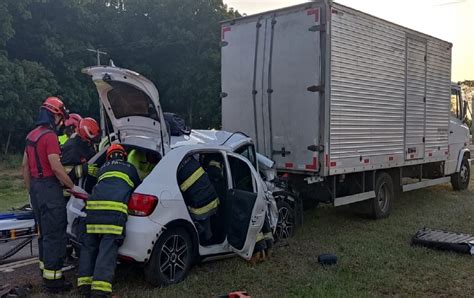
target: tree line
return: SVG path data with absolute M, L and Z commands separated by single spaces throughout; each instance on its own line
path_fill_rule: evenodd
M 97 93 L 90 79 L 80 72 L 82 68 L 96 64 L 96 56 L 86 49 L 99 49 L 109 54 L 101 57 L 104 65 L 112 58 L 115 65 L 140 72 L 156 84 L 160 93 L 160 100 L 164 110 L 177 113 L 185 118 L 195 128 L 218 128 L 220 124 L 220 21 L 238 16 L 238 12 L 229 8 L 220 0 L 1 0 L 0 5 L 0 133 L 2 152 L 20 152 L 23 148 L 25 135 L 33 127 L 39 106 L 47 96 L 56 95 L 62 99 L 70 111 L 99 119 L 99 106 Z

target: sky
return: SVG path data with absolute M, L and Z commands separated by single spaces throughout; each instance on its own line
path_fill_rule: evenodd
M 421 32 L 453 43 L 452 56 L 452 81 L 474 80 L 474 0 L 351 0 L 337 0 L 336 2 Z M 307 2 L 303 0 L 223 0 L 228 6 L 248 15 Z

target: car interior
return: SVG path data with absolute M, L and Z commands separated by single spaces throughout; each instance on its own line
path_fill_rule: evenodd
M 223 154 L 214 152 L 201 152 L 192 156 L 199 161 L 202 167 L 206 172 L 219 198 L 219 204 L 217 213 L 211 216 L 211 220 L 212 238 L 207 241 L 200 240 L 201 246 L 208 246 L 223 243 L 226 239 L 230 240 L 232 238 L 238 247 L 243 247 L 247 234 L 250 218 L 257 195 L 255 191 L 251 171 L 247 164 L 241 160 L 230 156 L 228 157 L 230 168 L 232 175 L 232 190 L 228 183 L 228 176 Z
M 157 152 L 152 150 L 148 150 L 143 148 L 129 145 L 122 145 L 129 155 L 132 150 L 135 150 L 142 154 L 146 157 L 147 163 L 154 165 L 150 169 L 152 170 L 161 159 L 161 155 Z M 97 178 L 90 176 L 86 176 L 83 183 L 83 187 L 88 193 L 92 193 L 92 189 L 97 183 Z M 100 156 L 96 159 L 94 163 L 100 168 L 104 164 L 106 160 L 106 151 L 104 150 Z M 143 176 L 142 178 L 142 180 L 147 176 Z

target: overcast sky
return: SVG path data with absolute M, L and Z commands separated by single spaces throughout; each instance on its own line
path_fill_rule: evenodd
M 383 0 L 339 0 L 338 3 L 366 12 L 373 15 L 453 43 L 452 62 L 452 81 L 468 80 L 474 80 L 474 0 L 395 0 L 391 1 Z M 236 9 L 241 13 L 251 14 L 307 2 L 303 0 L 223 0 L 227 5 Z

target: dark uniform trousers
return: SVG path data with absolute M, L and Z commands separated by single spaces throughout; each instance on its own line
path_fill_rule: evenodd
M 67 237 L 66 232 L 67 219 L 66 212 L 66 204 L 62 192 L 62 188 L 56 177 L 47 177 L 45 178 L 32 178 L 29 192 L 36 222 L 39 227 L 39 236 L 38 240 L 40 267 L 43 271 L 43 276 L 46 286 L 51 287 L 62 287 L 64 282 L 61 271 L 66 254 Z
M 187 157 L 178 168 L 178 182 L 186 204 L 188 208 L 191 218 L 192 218 L 197 229 L 200 240 L 209 241 L 213 235 L 211 227 L 211 216 L 217 213 L 219 202 L 219 197 L 206 171 L 203 169 L 198 161 L 192 157 Z
M 87 216 L 82 223 L 85 232 L 80 238 L 81 247 L 78 274 L 78 286 L 84 294 L 91 290 L 93 294 L 108 295 L 112 292 L 112 283 L 114 276 L 119 248 L 123 242 L 126 221 L 128 214 L 128 199 L 140 182 L 139 176 L 134 166 L 123 160 L 109 160 L 100 168 L 98 182 L 94 187 L 86 205 Z
M 107 293 L 112 292 L 112 283 L 116 266 L 118 254 L 118 250 L 123 241 L 123 235 L 103 234 L 84 234 L 82 240 L 82 245 L 80 255 L 81 262 L 80 263 L 78 275 L 78 287 L 85 286 L 91 286 L 91 289 L 95 291 L 99 291 Z

